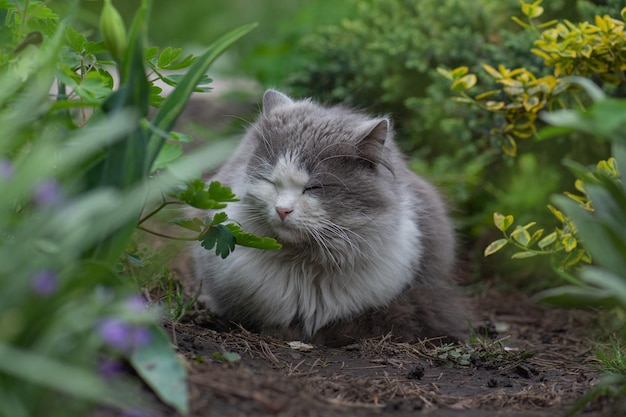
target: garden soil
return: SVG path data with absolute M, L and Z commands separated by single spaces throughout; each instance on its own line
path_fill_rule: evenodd
M 187 366 L 190 395 L 190 417 L 273 416 L 287 417 L 394 416 L 535 417 L 560 416 L 569 411 L 600 379 L 593 345 L 589 337 L 597 319 L 591 312 L 553 309 L 538 305 L 525 295 L 501 293 L 491 288 L 469 297 L 476 313 L 478 332 L 487 336 L 470 347 L 464 346 L 442 348 L 436 340 L 412 344 L 393 343 L 387 335 L 377 339 L 359 341 L 341 348 L 305 345 L 263 337 L 236 326 L 219 325 L 199 304 L 180 322 L 163 324 L 180 357 Z M 619 415 L 611 409 L 611 403 L 596 400 L 583 407 L 573 415 L 593 417 Z M 220 104 L 218 110 L 195 109 L 190 115 L 213 113 L 236 115 L 242 110 Z M 189 273 L 184 258 L 180 257 L 172 269 L 183 280 Z M 179 415 L 160 403 L 157 415 L 166 417 Z M 245 109 L 250 110 L 257 107 L 248 105 Z
M 398 416 L 413 415 L 487 417 L 557 416 L 566 413 L 598 380 L 594 352 L 587 337 L 592 321 L 591 315 L 577 311 L 555 310 L 538 306 L 524 295 L 506 295 L 490 290 L 472 299 L 492 335 L 471 347 L 443 348 L 434 341 L 411 344 L 395 343 L 385 337 L 362 341 L 340 348 L 301 345 L 259 336 L 237 327 L 224 331 L 206 327 L 206 311 L 197 311 L 181 323 L 164 325 L 189 371 L 191 417 L 222 416 Z M 610 415 L 610 406 L 597 402 L 585 406 L 577 415 L 594 417 Z M 164 415 L 173 416 L 177 413 L 164 411 Z

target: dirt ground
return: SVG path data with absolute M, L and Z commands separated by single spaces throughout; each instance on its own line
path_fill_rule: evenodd
M 195 323 L 203 320 L 204 312 L 197 312 L 181 323 L 166 325 L 180 354 L 188 364 L 189 374 L 191 417 L 222 416 L 392 416 L 415 415 L 484 417 L 551 416 L 564 414 L 600 378 L 593 362 L 594 354 L 585 335 L 591 323 L 591 316 L 582 312 L 554 310 L 538 306 L 523 295 L 504 295 L 489 291 L 473 299 L 492 336 L 469 347 L 443 347 L 428 341 L 417 344 L 397 344 L 384 338 L 364 341 L 337 349 L 314 346 L 300 350 L 288 343 L 250 333 L 240 328 L 219 332 Z M 591 417 L 611 415 L 602 404 L 591 404 L 577 414 Z

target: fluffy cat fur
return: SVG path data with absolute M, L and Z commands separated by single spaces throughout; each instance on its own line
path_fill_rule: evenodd
M 277 252 L 239 247 L 225 260 L 198 246 L 194 251 L 195 274 L 201 281 L 211 309 L 225 319 L 242 324 L 249 329 L 287 339 L 334 345 L 349 343 L 359 338 L 382 336 L 390 332 L 398 340 L 411 341 L 421 338 L 445 336 L 451 339 L 464 339 L 469 321 L 452 284 L 454 249 L 453 230 L 442 201 L 432 186 L 409 170 L 394 141 L 388 118 L 375 118 L 341 107 L 324 107 L 309 100 L 296 101 L 277 91 L 268 90 L 263 97 L 263 110 L 259 118 L 248 130 L 236 152 L 211 179 L 231 187 L 241 201 L 229 204 L 226 210 L 229 218 L 238 221 L 245 231 L 277 239 L 284 247 Z

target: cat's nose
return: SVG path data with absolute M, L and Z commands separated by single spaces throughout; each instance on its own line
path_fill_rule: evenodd
M 279 216 L 282 222 L 283 221 L 284 221 L 288 214 L 292 213 L 294 210 L 289 208 L 283 207 L 276 207 L 275 209 Z

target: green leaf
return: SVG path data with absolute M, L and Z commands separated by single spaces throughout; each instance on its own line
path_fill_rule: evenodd
M 153 325 L 150 329 L 151 339 L 149 344 L 137 348 L 130 357 L 130 363 L 142 378 L 153 390 L 163 402 L 173 407 L 182 414 L 187 414 L 189 410 L 188 403 L 188 391 L 186 378 L 187 374 L 184 364 L 180 361 L 168 338 L 160 327 Z
M 166 47 L 160 52 L 157 63 L 157 67 L 163 69 L 177 60 L 182 56 L 182 49 L 178 48 Z
M 193 55 L 189 55 L 184 58 L 180 60 L 177 62 L 170 63 L 169 65 L 162 67 L 162 69 L 170 71 L 182 69 L 187 68 L 193 64 L 197 58 Z
M 212 194 L 206 190 L 206 185 L 200 178 L 187 183 L 185 189 L 177 194 L 177 198 L 182 201 L 193 207 L 206 210 L 213 209 L 221 209 L 226 207 L 226 204 L 220 202 L 213 198 Z
M 507 134 L 503 137 L 503 141 L 501 144 L 501 148 L 502 150 L 506 155 L 514 157 L 517 156 L 517 144 L 515 140 L 512 136 Z
M 522 21 L 522 20 L 515 16 L 512 16 L 511 19 L 512 20 L 523 28 L 530 29 L 531 27 L 530 25 Z
M 201 237 L 201 246 L 208 250 L 215 248 L 216 255 L 226 258 L 235 248 L 236 241 L 233 234 L 229 228 L 222 224 L 216 224 L 209 228 L 204 236 Z
M 511 237 L 518 243 L 523 247 L 527 247 L 527 246 L 530 241 L 531 237 L 529 233 L 525 227 L 517 226 L 513 232 L 511 233 Z
M 524 259 L 534 257 L 538 255 L 538 253 L 536 252 L 528 251 L 524 251 L 522 252 L 518 252 L 512 255 L 511 259 Z
M 275 239 L 267 237 L 260 237 L 253 234 L 247 233 L 242 230 L 240 226 L 232 223 L 226 225 L 234 235 L 236 244 L 242 246 L 260 249 L 269 250 L 279 250 L 282 246 Z
M 228 216 L 225 212 L 221 212 L 215 214 L 211 222 L 212 225 L 214 225 L 222 223 L 228 220 Z
M 196 92 L 208 92 L 212 91 L 212 87 L 206 86 L 214 81 L 209 76 L 205 74 L 198 82 L 193 91 Z M 168 84 L 172 86 L 175 86 L 183 80 L 185 75 L 183 74 L 172 74 L 167 76 L 161 76 L 161 79 Z
M 504 239 L 499 239 L 489 244 L 485 250 L 484 251 L 484 257 L 489 256 L 497 252 L 503 248 L 508 242 L 508 240 L 503 238 Z
M 449 72 L 452 78 L 452 79 L 457 80 L 464 76 L 468 73 L 469 69 L 467 66 L 461 66 L 454 69 Z
M 89 41 L 84 44 L 84 51 L 85 55 L 92 55 L 102 53 L 108 50 L 106 48 L 103 41 L 99 41 L 101 42 L 95 42 Z
M 567 235 L 561 239 L 561 243 L 562 243 L 564 247 L 566 252 L 570 252 L 577 247 L 577 240 L 571 235 Z
M 184 143 L 188 143 L 193 141 L 192 136 L 177 132 L 170 132 L 168 139 L 171 140 L 178 142 Z
M 543 249 L 548 246 L 555 242 L 557 237 L 557 233 L 556 232 L 552 232 L 539 241 L 538 244 L 539 248 Z
M 159 153 L 158 157 L 154 162 L 150 170 L 151 172 L 163 169 L 167 167 L 167 165 L 181 157 L 183 154 L 183 150 L 181 144 L 175 143 L 165 142 Z
M 560 307 L 580 308 L 597 307 L 613 307 L 617 302 L 610 292 L 603 290 L 594 288 L 574 286 L 563 286 L 542 291 L 534 297 L 537 301 Z
M 584 281 L 608 292 L 612 294 L 619 303 L 619 305 L 622 309 L 626 309 L 626 272 L 625 270 L 621 276 L 613 273 L 603 268 L 590 266 L 585 268 L 581 271 L 580 276 Z
M 226 186 L 222 186 L 220 182 L 216 181 L 212 181 L 209 185 L 208 192 L 212 199 L 221 202 L 234 202 L 239 201 L 234 194 L 230 188 Z
M 86 40 L 84 36 L 71 27 L 68 26 L 66 29 L 65 34 L 67 45 L 75 51 L 80 54 L 82 53 L 86 42 Z
M 543 236 L 544 230 L 545 229 L 539 229 L 533 233 L 530 241 L 528 245 L 529 246 L 531 246 L 537 242 Z
M 476 84 L 477 78 L 475 74 L 467 74 L 460 78 L 455 80 L 451 85 L 450 89 L 454 91 L 465 91 L 470 89 Z
M 509 228 L 514 222 L 514 216 L 510 215 L 505 216 L 500 213 L 496 212 L 493 215 L 494 223 L 497 228 L 502 232 L 506 232 Z
M 197 232 L 202 232 L 204 227 L 204 223 L 200 219 L 196 218 L 177 218 L 169 220 L 169 223 Z
M 451 81 L 453 80 L 452 74 L 449 71 L 442 67 L 437 67 L 437 69 L 436 69 L 439 74 L 445 78 Z

